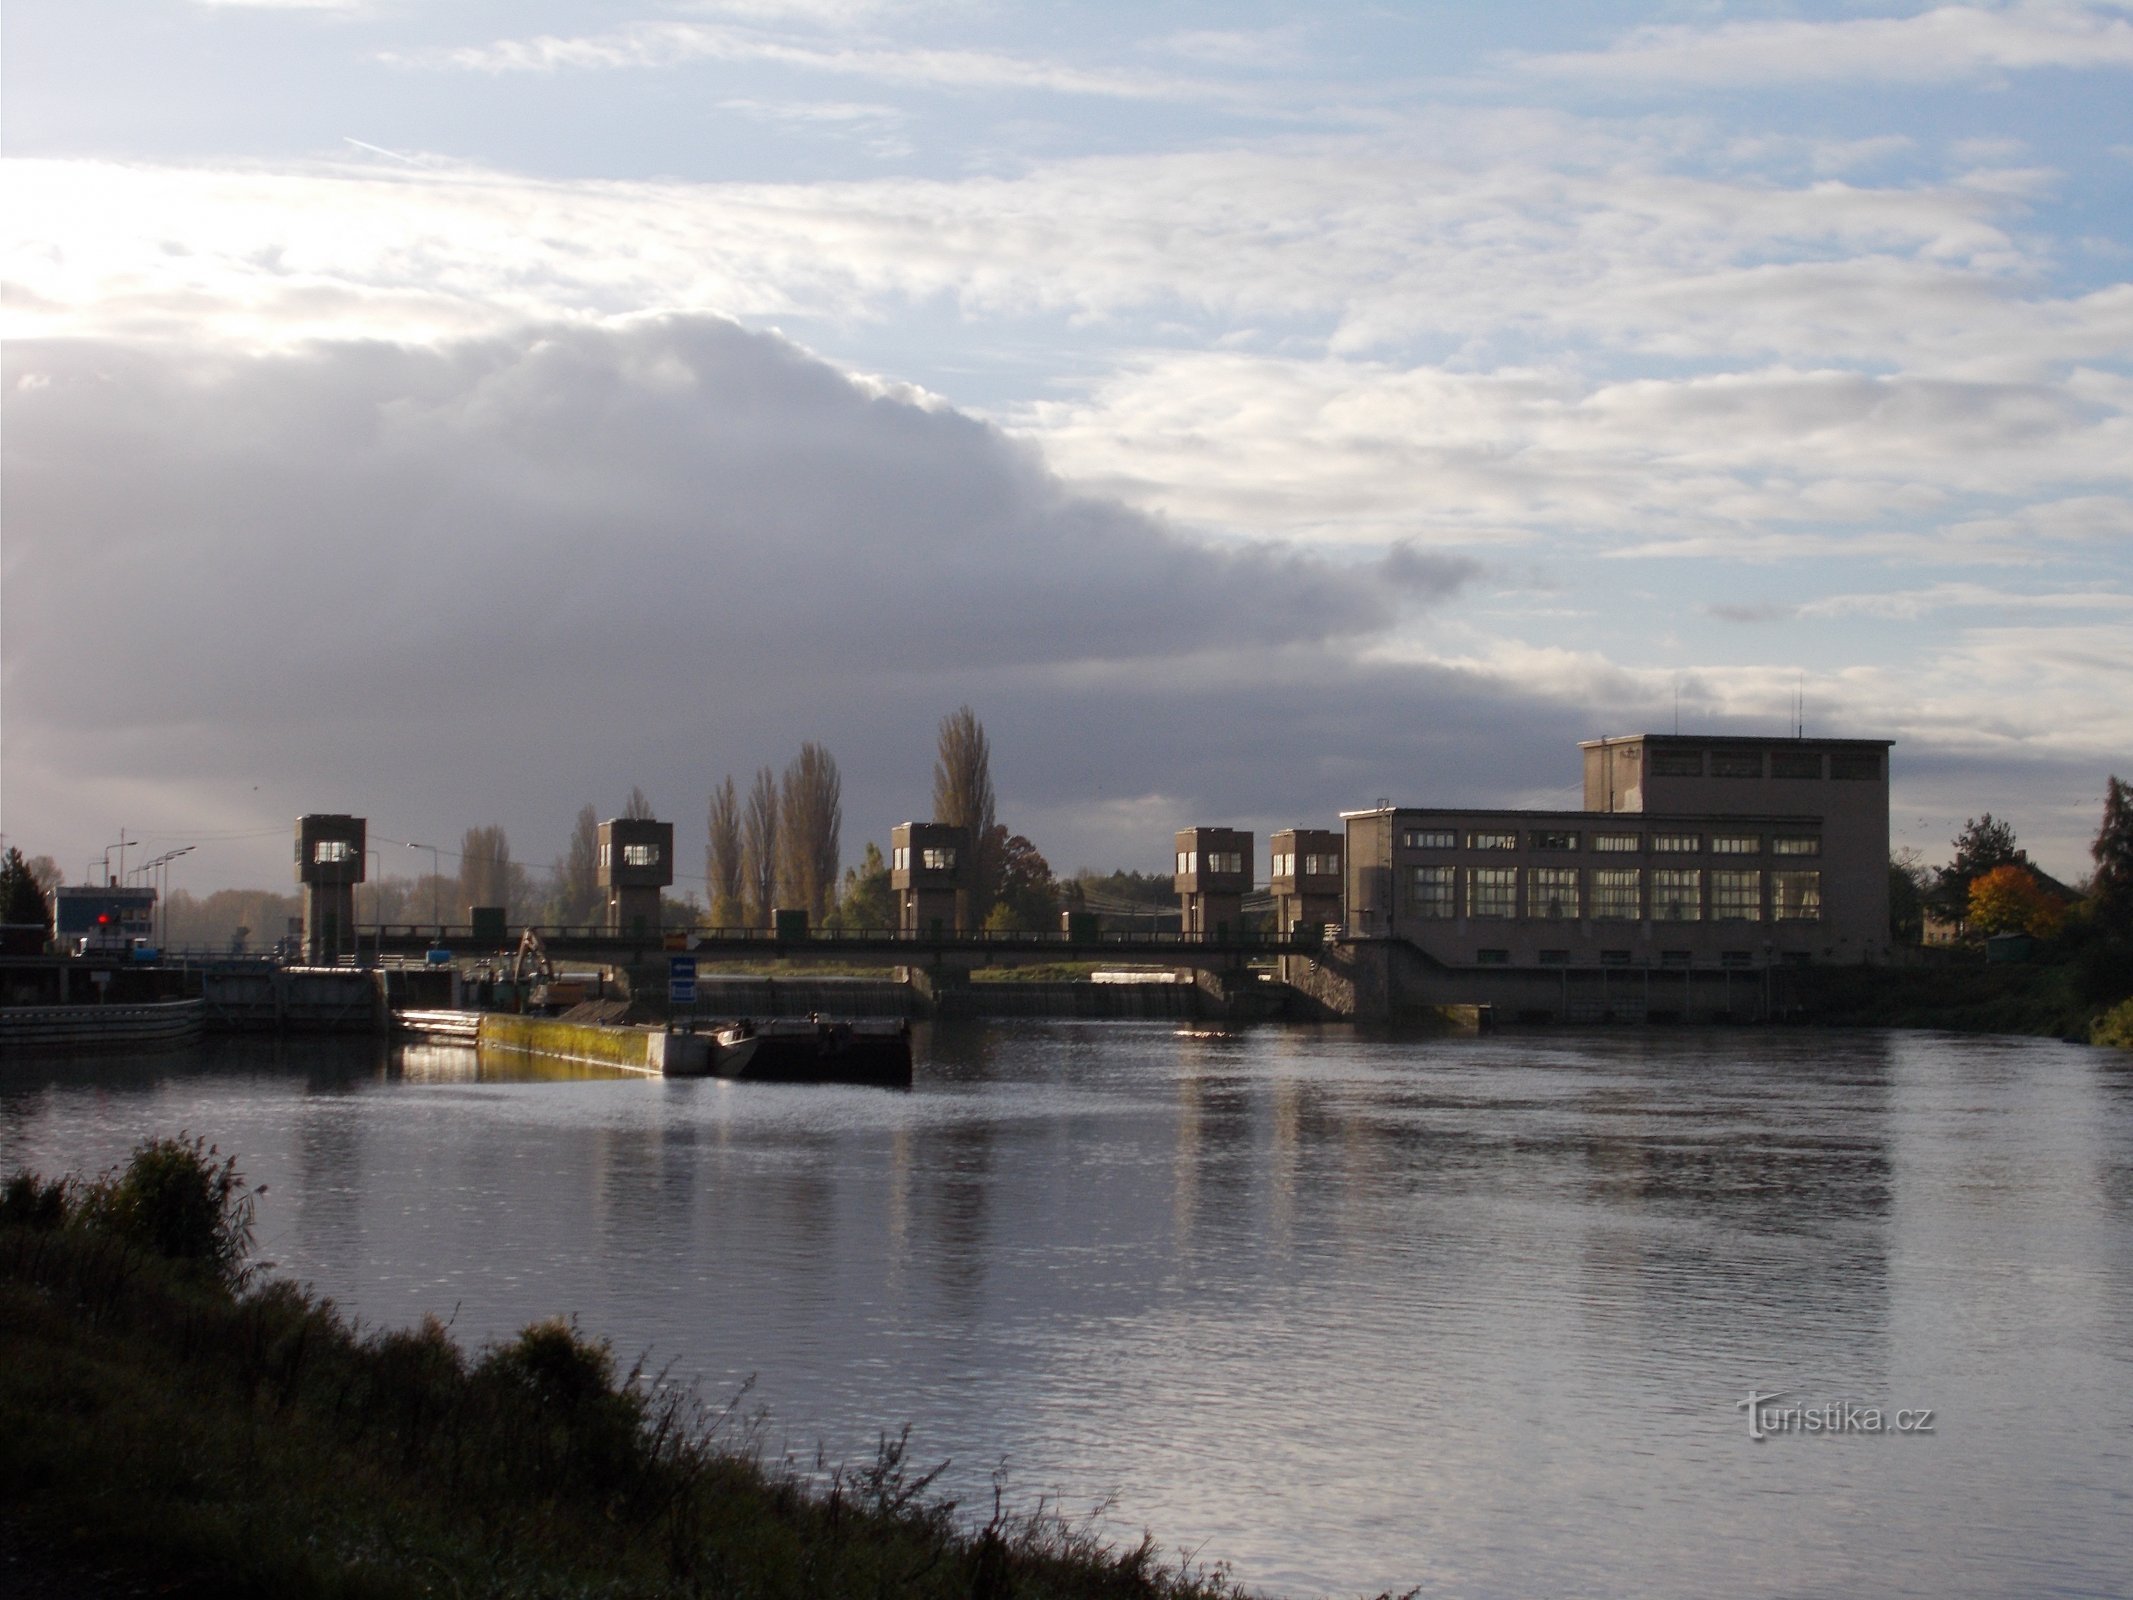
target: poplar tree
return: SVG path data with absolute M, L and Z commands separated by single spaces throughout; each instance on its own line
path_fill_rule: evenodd
M 745 917 L 742 900 L 744 871 L 741 807 L 734 779 L 729 775 L 710 794 L 707 813 L 706 887 L 711 903 L 710 918 L 714 926 L 729 927 L 739 924 Z
M 933 820 L 966 828 L 968 842 L 964 873 L 964 906 L 959 925 L 970 928 L 981 927 L 998 897 L 1001 841 L 996 838 L 995 799 L 991 775 L 989 740 L 973 709 L 967 703 L 940 723 L 933 789 Z
M 780 880 L 786 904 L 805 908 L 818 926 L 834 905 L 841 851 L 841 780 L 836 763 L 824 746 L 809 741 L 787 767 L 782 782 L 779 844 Z
M 778 888 L 780 797 L 777 776 L 767 765 L 757 770 L 742 819 L 742 888 L 751 898 L 747 909 L 753 926 L 768 927 Z

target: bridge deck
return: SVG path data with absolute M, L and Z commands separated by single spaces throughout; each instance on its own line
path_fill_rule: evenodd
M 829 960 L 875 959 L 899 965 L 921 965 L 948 958 L 969 958 L 1089 962 L 1128 961 L 1180 966 L 1223 965 L 1255 957 L 1317 953 L 1317 944 L 1283 935 L 1235 935 L 1218 941 L 1171 933 L 1112 932 L 1075 939 L 1063 933 L 972 932 L 932 936 L 885 930 L 811 930 L 805 937 L 781 939 L 767 929 L 668 930 L 649 934 L 615 934 L 602 929 L 534 927 L 552 958 L 617 962 L 646 960 L 667 953 L 742 960 L 800 959 Z M 524 928 L 509 929 L 505 941 L 477 941 L 472 927 L 464 925 L 366 925 L 355 929 L 359 951 L 415 955 L 435 946 L 451 950 L 456 957 L 506 955 L 517 950 Z

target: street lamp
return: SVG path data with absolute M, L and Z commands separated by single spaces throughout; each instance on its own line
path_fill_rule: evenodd
M 383 928 L 382 911 L 382 854 L 377 848 L 365 848 L 364 855 L 376 864 L 376 875 L 371 879 L 372 889 L 374 928 L 374 938 L 376 945 L 376 964 L 383 968 L 382 949 Z M 357 951 L 360 958 L 360 937 L 358 933 L 357 940 Z
M 414 842 L 407 842 L 407 848 L 430 851 L 433 859 L 433 921 L 439 929 L 439 938 L 441 942 L 441 872 L 438 847 Z
M 156 861 L 155 866 L 161 870 L 157 896 L 156 913 L 160 926 L 157 940 L 159 947 L 168 940 L 168 875 L 171 864 L 184 855 L 192 852 L 196 846 L 187 846 L 167 852 Z

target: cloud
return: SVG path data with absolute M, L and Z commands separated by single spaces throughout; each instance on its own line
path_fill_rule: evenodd
M 903 85 L 962 91 L 1018 90 L 1103 98 L 1173 101 L 1234 98 L 1234 90 L 1208 81 L 1129 70 L 1092 70 L 1055 60 L 968 49 L 831 44 L 825 45 L 715 24 L 661 21 L 632 23 L 606 33 L 571 36 L 545 34 L 481 46 L 387 53 L 380 59 L 403 67 L 473 71 L 490 74 L 667 68 L 697 61 L 762 64 Z
M 2133 66 L 2133 23 L 2108 7 L 2034 0 L 2019 4 L 1945 5 L 1907 15 L 1830 21 L 1784 20 L 1732 22 L 1715 26 L 1665 25 L 1639 28 L 1604 50 L 1528 55 L 1508 63 L 1519 76 L 1638 91 L 1664 85 L 1700 87 L 1803 83 L 1821 85 L 1848 80 L 1918 83 L 1963 81 L 2015 71 L 2124 69 Z
M 853 382 L 780 340 L 706 319 L 661 318 L 613 329 L 549 327 L 423 349 L 347 343 L 263 356 L 66 341 L 10 344 L 6 448 L 10 832 L 28 838 L 72 830 L 84 791 L 155 801 L 159 823 L 238 829 L 265 807 L 360 810 L 407 837 L 500 815 L 537 859 L 583 797 L 644 781 L 670 813 L 691 819 L 718 774 L 782 758 L 801 737 L 827 737 L 846 764 L 857 827 L 921 806 L 933 721 L 964 699 L 984 705 L 1002 744 L 1055 744 L 1076 777 L 1042 789 L 1054 804 L 1097 791 L 1142 793 L 1180 777 L 1265 797 L 1281 774 L 1241 772 L 1230 741 L 1252 698 L 1337 675 L 1356 642 L 1468 581 L 1468 564 L 1409 552 L 1376 571 L 1263 547 L 1212 548 L 1064 486 L 1028 450 L 972 419 Z M 1188 754 L 1135 769 L 1113 737 L 1127 725 L 1142 756 L 1170 737 Z M 1188 709 L 1213 700 L 1225 716 L 1191 727 Z

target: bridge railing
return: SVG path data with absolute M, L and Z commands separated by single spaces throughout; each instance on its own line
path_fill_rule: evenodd
M 905 945 L 921 948 L 1047 945 L 1067 950 L 1118 945 L 1261 947 L 1272 953 L 1301 948 L 1290 935 L 1271 931 L 1237 930 L 1220 939 L 1177 931 L 1105 930 L 1077 935 L 1059 930 L 970 930 L 935 933 L 889 928 L 809 928 L 803 936 L 780 935 L 776 930 L 751 926 L 648 929 L 641 933 L 618 932 L 604 927 L 535 925 L 508 928 L 505 943 L 514 944 L 529 930 L 549 944 L 667 945 L 682 952 L 698 944 L 750 944 L 769 948 L 808 945 Z M 474 945 L 475 931 L 470 924 L 401 923 L 360 925 L 353 931 L 360 943 L 433 941 L 443 946 Z

